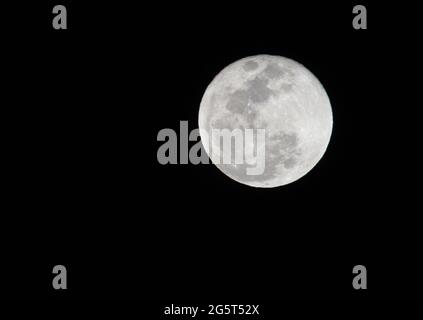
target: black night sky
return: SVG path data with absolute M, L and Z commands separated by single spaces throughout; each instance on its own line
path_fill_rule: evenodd
M 405 19 L 413 10 L 405 5 L 392 12 L 392 7 L 365 3 L 368 11 L 368 30 L 353 30 L 352 23 L 354 2 L 317 4 L 267 0 L 259 2 L 177 2 L 150 4 L 61 1 L 68 9 L 68 30 L 54 30 L 51 25 L 53 4 L 32 4 L 22 14 L 22 23 L 6 22 L 6 61 L 2 91 L 2 236 L 1 289 L 5 296 L 59 298 L 102 298 L 127 297 L 174 303 L 181 301 L 248 301 L 252 303 L 289 298 L 373 298 L 414 297 L 421 294 L 421 226 L 418 221 L 419 168 L 418 115 L 419 104 L 415 98 L 420 82 L 407 81 L 417 67 L 417 32 L 412 19 Z M 248 55 L 269 54 L 289 57 L 303 64 L 321 81 L 331 101 L 334 120 L 332 137 L 324 158 L 305 177 L 287 186 L 270 189 L 256 189 L 232 181 L 212 165 L 162 165 L 157 162 L 157 133 L 165 127 L 179 131 L 179 121 L 188 120 L 190 130 L 197 128 L 198 110 L 203 92 L 215 75 L 230 63 Z M 57 263 L 67 266 L 69 290 L 58 292 L 51 287 L 52 269 Z M 368 290 L 357 291 L 352 288 L 352 268 L 360 263 L 368 269 Z

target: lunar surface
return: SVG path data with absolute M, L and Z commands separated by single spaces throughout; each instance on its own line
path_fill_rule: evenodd
M 290 59 L 281 56 L 257 55 L 238 60 L 225 68 L 216 76 L 207 88 L 201 101 L 199 113 L 199 125 L 202 144 L 212 162 L 225 174 L 236 181 L 250 186 L 267 188 L 285 185 L 297 180 L 305 175 L 319 162 L 326 150 L 331 136 L 333 120 L 330 102 L 325 90 L 317 78 L 302 65 Z M 233 162 L 225 163 L 219 162 L 222 146 L 216 139 L 210 138 L 214 129 L 222 130 L 247 129 L 264 129 L 264 146 L 256 145 L 254 150 L 264 150 L 264 170 L 259 174 L 251 175 L 246 172 L 256 164 L 246 161 L 241 164 Z M 235 153 L 239 150 L 232 148 Z

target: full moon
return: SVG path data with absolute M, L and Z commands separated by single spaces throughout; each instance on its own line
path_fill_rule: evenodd
M 199 126 L 202 144 L 212 162 L 226 175 L 237 182 L 251 186 L 267 188 L 282 186 L 298 180 L 306 174 L 319 162 L 326 150 L 331 136 L 333 122 L 331 105 L 327 94 L 321 83 L 311 72 L 298 62 L 282 56 L 258 55 L 241 59 L 225 67 L 212 81 L 204 93 L 199 109 Z M 222 163 L 216 160 L 222 150 L 220 143 L 210 138 L 214 129 L 220 130 L 249 129 L 264 129 L 264 170 L 259 175 L 248 175 L 247 169 L 255 165 L 250 163 Z M 255 151 L 259 150 L 260 146 L 255 146 Z

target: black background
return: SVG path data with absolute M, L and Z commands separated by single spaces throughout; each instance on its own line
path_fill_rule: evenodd
M 68 9 L 68 30 L 54 30 L 51 24 L 53 3 L 20 5 L 11 9 L 3 7 L 4 61 L 1 110 L 3 158 L 1 291 L 4 296 L 38 298 L 141 298 L 163 303 L 198 301 L 204 303 L 226 301 L 256 303 L 291 298 L 367 298 L 416 297 L 422 293 L 420 230 L 418 199 L 419 147 L 418 101 L 415 97 L 421 82 L 413 80 L 418 67 L 416 46 L 418 41 L 413 9 L 406 4 L 395 7 L 364 3 L 368 11 L 368 30 L 353 30 L 352 23 L 354 2 L 315 4 L 283 1 L 137 4 L 129 2 L 62 2 Z M 212 165 L 160 165 L 157 161 L 157 133 L 164 128 L 179 130 L 179 121 L 188 119 L 190 129 L 196 129 L 199 104 L 206 87 L 219 71 L 235 60 L 254 54 L 271 54 L 289 57 L 305 65 L 322 82 L 331 100 L 334 118 L 333 134 L 326 155 L 309 174 L 294 183 L 274 189 L 256 189 L 233 182 Z M 69 290 L 57 292 L 51 287 L 52 269 L 57 264 L 66 265 Z M 352 267 L 358 264 L 366 265 L 368 272 L 368 291 L 357 291 L 352 288 Z

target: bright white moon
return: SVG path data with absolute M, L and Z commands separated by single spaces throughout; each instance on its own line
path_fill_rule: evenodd
M 201 134 L 202 142 L 209 156 L 221 171 L 234 180 L 247 185 L 257 187 L 275 187 L 285 185 L 299 179 L 312 169 L 322 157 L 329 143 L 333 125 L 331 105 L 325 90 L 317 78 L 302 65 L 290 59 L 280 56 L 258 55 L 239 60 L 226 67 L 215 77 L 206 90 L 202 99 L 199 112 L 199 128 L 210 134 L 212 129 L 265 129 L 265 169 L 261 175 L 247 175 L 246 170 L 250 164 L 219 164 L 214 160 L 213 149 L 208 151 L 209 141 L 205 134 Z

